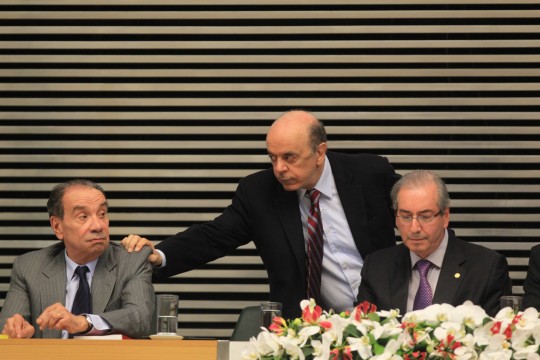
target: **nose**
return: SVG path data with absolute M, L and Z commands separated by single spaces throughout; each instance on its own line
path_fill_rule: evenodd
M 421 227 L 421 226 L 420 222 L 419 222 L 417 217 L 413 217 L 412 220 L 410 229 L 412 230 L 410 231 L 416 232 L 420 231 Z
M 279 158 L 277 158 L 274 164 L 274 167 L 277 172 L 283 172 L 287 170 L 286 162 L 283 160 Z
M 104 221 L 100 218 L 97 216 L 93 216 L 90 220 L 90 225 L 89 227 L 90 231 L 95 232 L 101 232 L 104 228 Z

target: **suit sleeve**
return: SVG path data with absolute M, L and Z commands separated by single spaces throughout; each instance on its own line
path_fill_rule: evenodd
M 361 281 L 358 292 L 356 301 L 353 306 L 355 306 L 365 301 L 375 304 L 377 299 L 375 292 L 371 284 L 370 280 L 370 276 L 368 272 L 371 267 L 369 264 L 370 260 L 370 256 L 368 255 L 365 260 L 361 272 Z
M 122 308 L 110 311 L 105 310 L 103 314 L 97 314 L 107 321 L 112 327 L 112 332 L 124 334 L 132 338 L 140 338 L 149 335 L 152 329 L 155 300 L 154 288 L 151 281 L 152 271 L 150 264 L 146 260 L 150 252 L 149 248 L 137 253 L 130 253 L 128 258 L 124 259 L 127 271 L 130 271 L 122 285 L 121 298 Z
M 495 263 L 488 279 L 488 285 L 484 296 L 483 307 L 486 312 L 491 316 L 495 316 L 500 309 L 500 297 L 503 296 L 512 294 L 512 286 L 509 274 L 509 269 L 506 257 L 498 255 Z
M 537 245 L 531 249 L 530 257 L 529 262 L 529 266 L 526 279 L 524 285 L 524 308 L 532 307 L 537 308 L 535 309 L 540 310 L 540 246 Z
M 252 238 L 253 221 L 251 216 L 249 188 L 254 188 L 254 184 L 246 185 L 246 180 L 241 180 L 230 205 L 225 209 L 223 213 L 211 221 L 200 224 L 193 225 L 183 232 L 179 233 L 164 240 L 156 247 L 165 254 L 167 264 L 165 268 L 156 269 L 155 274 L 158 278 L 164 278 L 197 268 L 209 262 L 228 254 L 240 246 L 248 243 Z
M 7 319 L 17 313 L 23 316 L 27 321 L 31 323 L 31 318 L 30 297 L 27 284 L 21 272 L 20 258 L 16 258 L 13 265 L 9 289 L 0 315 L 0 332 L 1 332 Z

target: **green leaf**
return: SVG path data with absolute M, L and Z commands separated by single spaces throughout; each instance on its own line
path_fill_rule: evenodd
M 358 338 L 362 336 L 362 334 L 353 324 L 349 324 L 344 330 L 343 335 L 344 338 L 351 337 Z
M 383 353 L 384 353 L 384 351 L 385 347 L 381 345 L 376 342 L 375 342 L 372 347 L 372 350 L 375 355 L 379 355 Z

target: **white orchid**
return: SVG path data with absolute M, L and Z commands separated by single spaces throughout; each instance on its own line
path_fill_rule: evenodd
M 539 313 L 536 309 L 530 308 L 516 314 L 509 308 L 502 309 L 494 318 L 490 318 L 482 308 L 469 302 L 455 307 L 447 304 L 432 305 L 422 310 L 407 313 L 399 320 L 401 316 L 397 310 L 388 310 L 378 311 L 372 304 L 364 303 L 358 306 L 350 313 L 346 312 L 339 314 L 324 311 L 311 299 L 301 302 L 302 318 L 287 321 L 281 318 L 276 320 L 270 330 L 264 329 L 258 336 L 251 339 L 249 345 L 241 354 L 243 360 L 346 360 L 358 359 L 367 360 L 442 359 L 467 360 L 540 360 L 540 326 Z

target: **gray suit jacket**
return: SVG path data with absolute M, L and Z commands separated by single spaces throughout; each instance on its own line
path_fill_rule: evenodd
M 152 269 L 146 260 L 150 252 L 149 247 L 140 252 L 127 253 L 121 246 L 111 243 L 99 260 L 96 267 L 91 286 L 93 313 L 102 317 L 112 326 L 112 333 L 121 333 L 133 338 L 137 338 L 148 335 L 152 327 L 155 296 L 151 281 Z M 46 248 L 21 255 L 15 259 L 11 276 L 10 287 L 0 317 L 0 330 L 4 327 L 7 318 L 19 313 L 37 328 L 33 338 L 61 338 L 61 331 L 46 329 L 42 332 L 36 324 L 36 320 L 45 308 L 55 303 L 65 303 L 67 280 L 66 282 L 65 246 L 60 242 Z
M 457 238 L 452 230 L 448 229 L 449 239 L 437 285 L 434 294 L 433 303 L 446 303 L 457 306 L 468 300 L 481 307 L 490 315 L 494 316 L 499 309 L 499 298 L 504 295 L 511 295 L 512 290 L 507 261 L 505 257 L 492 250 Z M 362 271 L 362 279 L 357 298 L 358 303 L 366 301 L 376 304 L 379 309 L 386 310 L 399 308 L 402 315 L 406 312 L 409 282 L 412 268 L 409 249 L 403 244 L 375 252 L 366 258 Z

